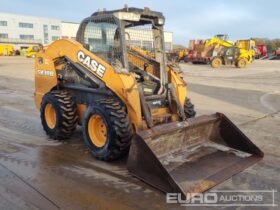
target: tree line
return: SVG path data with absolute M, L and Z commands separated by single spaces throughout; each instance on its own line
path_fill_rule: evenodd
M 263 44 L 267 46 L 267 48 L 268 52 L 272 52 L 276 50 L 278 48 L 280 48 L 280 39 L 274 39 L 258 38 L 252 38 L 255 40 L 256 44 L 257 45 L 261 45 Z

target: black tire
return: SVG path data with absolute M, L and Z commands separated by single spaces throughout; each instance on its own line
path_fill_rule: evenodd
M 120 101 L 110 98 L 112 99 L 105 99 L 101 100 L 95 104 L 89 106 L 89 107 L 85 114 L 83 122 L 83 134 L 86 145 L 94 156 L 99 159 L 104 160 L 114 160 L 119 158 L 127 154 L 129 150 L 130 145 L 132 136 L 132 129 L 130 121 L 124 105 Z M 92 115 L 94 115 L 97 114 L 102 117 L 105 123 L 107 132 L 105 145 L 101 147 L 96 146 L 91 139 L 88 131 L 89 121 Z
M 184 111 L 187 118 L 191 118 L 195 117 L 196 113 L 195 108 L 194 110 L 194 106 L 191 102 L 189 98 L 186 98 L 185 100 L 184 107 Z
M 48 136 L 53 139 L 60 140 L 66 139 L 70 137 L 76 128 L 78 116 L 77 113 L 77 109 L 76 105 L 67 91 L 57 90 L 48 93 L 44 96 L 42 100 L 40 112 L 41 114 L 41 121 L 43 128 Z M 56 115 L 56 123 L 54 128 L 50 128 L 46 122 L 45 109 L 47 105 L 47 104 L 51 104 L 55 111 Z

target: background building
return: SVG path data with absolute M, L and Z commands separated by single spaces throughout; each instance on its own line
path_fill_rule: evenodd
M 64 38 L 75 39 L 77 31 L 79 27 L 79 23 L 67 22 L 56 19 L 39 17 L 22 15 L 6 13 L 0 13 L 0 44 L 13 44 L 16 49 L 25 49 L 31 45 L 39 45 L 37 44 L 47 45 L 56 40 L 60 38 Z M 173 32 L 165 32 L 166 51 L 172 50 L 173 40 Z M 133 37 L 132 42 L 142 47 L 147 47 L 145 46 L 154 44 L 149 40 L 137 40 L 137 37 Z
M 59 20 L 48 18 L 36 17 L 30 16 L 20 15 L 5 13 L 0 13 L 0 43 L 6 43 L 13 44 L 17 49 L 24 48 L 28 47 L 30 45 L 41 44 L 46 45 L 57 39 L 61 38 L 61 21 Z
M 76 34 L 78 30 L 79 26 L 79 23 L 75 23 L 71 22 L 62 21 L 61 26 L 62 26 L 61 33 L 61 37 L 63 38 L 74 39 L 76 38 Z

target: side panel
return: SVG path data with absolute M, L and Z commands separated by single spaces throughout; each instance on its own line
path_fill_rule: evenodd
M 103 81 L 105 82 L 106 86 L 110 89 L 126 104 L 131 121 L 135 129 L 142 128 L 142 121 L 140 103 L 140 98 L 139 98 L 136 80 L 129 74 L 121 73 L 117 73 L 114 68 L 105 61 L 98 57 L 94 54 L 86 49 L 78 42 L 73 40 L 62 39 L 54 42 L 46 48 L 45 52 L 37 55 L 36 63 L 35 67 L 36 71 L 44 67 L 45 66 L 39 63 L 39 57 L 46 56 L 49 60 L 50 65 L 54 60 L 54 59 L 65 56 L 69 58 L 74 62 L 79 63 Z M 35 95 L 41 95 L 47 93 L 56 83 L 51 79 L 47 82 L 45 81 L 40 81 L 36 78 L 36 91 Z M 42 86 L 47 86 L 43 88 L 39 85 L 42 82 Z M 52 70 L 54 71 L 54 66 L 52 66 Z M 35 103 L 40 105 L 40 102 Z
M 187 96 L 187 85 L 185 81 L 183 79 L 179 73 L 171 69 L 170 70 L 170 74 L 171 82 L 175 87 L 176 92 L 181 105 L 184 106 L 185 99 Z
M 45 54 L 40 52 L 37 57 L 36 59 L 35 66 L 35 70 L 34 74 L 35 78 L 35 95 L 34 93 L 36 106 L 38 109 L 40 108 L 42 99 L 44 95 L 57 85 L 57 76 L 53 61 L 52 59 Z

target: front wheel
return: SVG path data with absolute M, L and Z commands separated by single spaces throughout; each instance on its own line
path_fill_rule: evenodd
M 51 138 L 60 140 L 69 138 L 75 130 L 77 123 L 78 116 L 77 113 L 77 108 L 71 96 L 67 91 L 59 90 L 55 90 L 48 93 L 43 97 L 40 110 L 41 114 L 41 121 L 44 129 L 47 135 Z
M 237 68 L 245 68 L 247 64 L 247 60 L 244 58 L 239 59 L 237 62 L 237 66 L 236 64 Z
M 214 68 L 218 68 L 222 65 L 222 61 L 221 58 L 217 57 L 214 57 L 211 61 L 211 66 Z
M 132 136 L 132 130 L 130 121 L 124 105 L 116 99 L 104 99 L 92 105 L 91 104 L 85 114 L 83 122 L 83 132 L 84 140 L 86 145 L 94 156 L 99 159 L 106 160 L 113 160 L 118 158 L 126 154 L 129 149 Z

